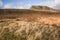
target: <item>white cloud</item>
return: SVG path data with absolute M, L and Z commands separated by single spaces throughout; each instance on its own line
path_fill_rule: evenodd
M 0 0 L 0 8 L 3 4 L 4 3 Z
M 46 2 L 41 2 L 40 5 L 44 6 L 48 6 L 53 8 L 56 4 L 54 0 Z
M 8 3 L 6 4 L 5 4 L 3 8 L 6 9 L 13 9 L 11 8 L 16 9 L 26 9 L 30 7 L 32 5 L 28 4 L 26 5 L 22 3 L 15 4 L 13 3 Z
M 43 2 L 42 2 L 37 5 L 48 6 L 55 9 L 60 9 L 60 0 L 51 0 L 53 1 Z
M 55 9 L 59 9 L 60 11 L 60 0 L 55 0 L 56 5 L 54 7 Z
M 24 4 L 23 3 L 19 3 L 15 5 L 15 8 L 18 9 L 24 9 Z
M 16 4 L 12 3 L 8 3 L 6 4 L 5 4 L 3 8 L 6 9 L 13 9 L 11 8 L 16 9 L 22 9 L 23 7 L 23 5 L 21 4 Z
M 8 3 L 4 5 L 3 8 L 9 9 L 7 8 L 19 9 L 26 9 L 31 7 L 33 5 L 29 4 L 25 5 L 24 3 L 18 3 L 16 4 L 12 3 Z M 60 0 L 50 0 L 52 1 L 48 0 L 50 1 L 42 2 L 41 2 L 36 5 L 48 6 L 52 8 L 59 9 L 60 9 Z M 0 0 L 0 7 L 2 5 L 2 1 Z
M 3 8 L 9 9 L 7 8 L 12 8 L 12 4 L 8 3 L 10 4 L 5 4 Z

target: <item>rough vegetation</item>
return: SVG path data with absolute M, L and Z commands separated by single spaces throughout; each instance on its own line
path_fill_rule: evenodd
M 60 40 L 60 10 L 59 12 L 55 10 L 45 6 L 44 7 L 42 6 L 37 6 L 39 7 L 33 6 L 32 5 L 31 9 L 0 9 L 0 40 Z
M 57 24 L 53 24 L 51 25 L 42 23 L 34 21 L 24 21 L 14 20 L 16 21 L 10 20 L 5 21 L 7 20 L 3 21 L 0 21 L 0 40 L 60 40 L 60 26 L 55 25 Z

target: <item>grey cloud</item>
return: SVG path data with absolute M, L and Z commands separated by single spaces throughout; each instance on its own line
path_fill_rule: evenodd
M 60 10 L 60 3 L 55 6 L 53 7 L 56 9 Z

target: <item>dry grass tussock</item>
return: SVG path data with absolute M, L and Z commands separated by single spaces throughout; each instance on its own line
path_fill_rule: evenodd
M 56 24 L 51 25 L 38 22 L 30 21 L 15 21 L 11 20 L 13 21 L 8 20 L 6 21 L 1 21 L 0 24 L 0 40 L 60 40 L 60 26 L 54 25 Z

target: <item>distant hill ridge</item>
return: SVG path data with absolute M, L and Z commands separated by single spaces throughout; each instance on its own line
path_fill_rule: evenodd
M 29 9 L 36 10 L 55 10 L 55 9 L 45 6 L 33 6 Z
M 7 13 L 11 12 L 15 12 L 16 14 L 16 12 L 25 11 L 40 11 L 47 12 L 45 11 L 49 12 L 47 11 L 51 12 L 49 11 L 54 12 L 60 12 L 60 10 L 58 10 L 51 8 L 47 6 L 32 6 L 28 9 L 0 9 L 0 13 L 3 12 L 9 12 Z

